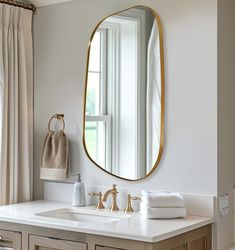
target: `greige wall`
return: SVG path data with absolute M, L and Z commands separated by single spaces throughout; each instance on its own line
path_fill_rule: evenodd
M 69 137 L 71 146 L 71 155 L 72 173 L 81 172 L 86 185 L 110 185 L 115 182 L 120 187 L 154 189 L 163 189 L 187 193 L 217 195 L 217 0 L 180 0 L 176 1 L 168 0 L 85 0 L 75 0 L 67 3 L 44 7 L 37 10 L 34 20 L 35 75 L 34 132 L 34 199 L 43 198 L 43 182 L 39 180 L 40 154 L 44 137 L 47 131 L 47 122 L 51 115 L 58 112 L 65 112 L 66 126 L 66 132 Z M 163 156 L 158 168 L 149 178 L 138 182 L 127 182 L 111 177 L 94 166 L 88 159 L 84 152 L 82 144 L 82 112 L 87 46 L 91 32 L 101 18 L 119 10 L 135 5 L 136 4 L 143 4 L 151 7 L 159 13 L 163 24 L 165 52 L 166 80 L 166 91 L 165 144 Z
M 235 0 L 219 0 L 218 3 L 218 196 L 229 192 L 230 200 L 232 201 L 233 194 L 232 189 L 235 184 L 235 105 L 235 31 Z M 217 235 L 218 249 L 225 250 L 229 249 L 231 247 L 233 239 L 233 207 L 231 202 L 230 205 L 230 214 L 222 218 L 218 217 Z
M 53 114 L 59 112 L 65 113 L 66 121 L 66 131 L 70 139 L 72 160 L 72 172 L 81 172 L 85 183 L 89 185 L 109 185 L 116 182 L 120 187 L 135 188 L 164 189 L 188 193 L 217 195 L 217 189 L 217 59 L 217 0 L 180 0 L 176 1 L 164 0 L 130 1 L 124 0 L 102 0 L 98 2 L 94 0 L 81 1 L 75 0 L 68 3 L 45 7 L 37 10 L 34 21 L 35 71 L 35 93 L 34 120 L 35 124 L 34 135 L 34 167 L 34 199 L 43 198 L 43 183 L 39 179 L 40 156 L 41 148 L 46 131 L 49 117 Z M 87 44 L 91 33 L 97 22 L 106 15 L 139 3 L 149 6 L 156 10 L 162 19 L 164 34 L 166 75 L 166 91 L 165 144 L 164 153 L 158 168 L 147 180 L 131 183 L 119 180 L 104 173 L 95 167 L 88 159 L 84 152 L 82 144 L 82 112 Z
M 43 183 L 39 180 L 40 154 L 42 144 L 47 128 L 47 122 L 51 115 L 57 112 L 65 112 L 66 130 L 71 142 L 72 166 L 72 172 L 81 172 L 86 184 L 95 185 L 108 185 L 116 182 L 121 187 L 164 189 L 190 193 L 208 194 L 217 195 L 217 189 L 217 65 L 216 61 L 217 41 L 217 0 L 180 0 L 176 1 L 166 0 L 149 0 L 145 1 L 123 0 L 93 0 L 81 1 L 75 0 L 71 2 L 45 7 L 38 9 L 34 19 L 35 74 L 34 138 L 35 142 L 34 156 L 35 160 L 34 183 L 34 199 L 42 198 L 43 192 Z M 84 152 L 82 144 L 82 113 L 87 45 L 92 31 L 98 21 L 105 16 L 117 11 L 141 3 L 151 7 L 159 13 L 163 24 L 165 49 L 166 87 L 165 144 L 163 156 L 158 168 L 149 178 L 138 182 L 127 182 L 111 177 L 94 166 L 88 159 Z

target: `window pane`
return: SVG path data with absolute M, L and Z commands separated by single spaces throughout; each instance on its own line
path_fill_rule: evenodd
M 87 121 L 85 125 L 85 137 L 86 145 L 88 152 L 92 159 L 96 161 L 100 166 L 105 167 L 106 159 L 105 147 L 106 133 L 106 129 L 105 122 L 102 121 L 100 122 Z
M 100 166 L 104 166 L 105 169 L 106 167 L 106 158 L 105 160 L 106 152 L 106 146 L 105 148 L 106 142 L 106 129 L 105 122 L 97 122 L 97 139 L 98 137 L 97 144 L 97 150 L 98 152 L 97 157 L 97 161 Z
M 97 146 L 97 126 L 96 122 L 86 122 L 85 127 L 85 136 L 86 146 L 89 154 L 96 162 L 97 150 L 96 152 Z
M 87 93 L 86 110 L 86 114 L 89 115 L 99 115 L 100 113 L 100 74 L 98 73 L 88 73 L 88 78 Z
M 98 31 L 97 30 L 92 40 L 91 45 L 90 55 L 89 66 L 89 71 L 100 71 L 100 57 L 101 53 L 100 49 L 101 45 L 101 33 Z

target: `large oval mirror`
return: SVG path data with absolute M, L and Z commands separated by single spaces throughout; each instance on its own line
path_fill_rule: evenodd
M 131 180 L 138 180 L 150 175 L 157 166 L 161 157 L 163 146 L 164 97 L 164 73 L 163 50 L 162 31 L 159 17 L 152 9 L 142 6 L 137 6 L 109 16 L 99 23 L 92 34 L 89 45 L 86 78 L 84 112 L 83 139 L 85 151 L 92 162 L 105 171 L 120 178 Z

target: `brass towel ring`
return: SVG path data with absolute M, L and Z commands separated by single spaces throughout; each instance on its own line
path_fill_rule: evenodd
M 48 131 L 54 131 L 50 129 L 51 125 L 51 121 L 54 119 L 61 120 L 62 124 L 62 130 L 64 133 L 65 128 L 64 115 L 65 114 L 56 114 L 52 116 L 49 121 L 48 126 Z

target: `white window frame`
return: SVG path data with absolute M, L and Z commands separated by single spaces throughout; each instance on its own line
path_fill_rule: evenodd
M 142 82 L 146 80 L 146 70 L 142 69 L 140 59 L 147 61 L 146 56 L 144 52 L 142 52 L 146 50 L 146 41 L 145 34 L 146 30 L 144 25 L 146 17 L 145 11 L 138 9 L 128 10 L 128 16 L 125 16 L 125 12 L 119 14 L 114 17 L 110 17 L 102 23 L 101 27 L 112 28 L 113 36 L 113 47 L 117 49 L 111 53 L 115 53 L 113 64 L 115 71 L 110 74 L 114 77 L 110 82 L 108 79 L 108 83 L 112 82 L 113 86 L 112 93 L 111 95 L 113 99 L 112 106 L 110 111 L 112 115 L 112 173 L 119 175 L 120 173 L 120 158 L 119 160 L 120 152 L 119 148 L 120 140 L 119 122 L 120 112 L 119 108 L 120 106 L 120 88 L 119 90 L 120 68 L 120 21 L 124 19 L 131 20 L 136 22 L 137 30 L 137 49 L 138 47 L 137 56 L 138 54 L 137 63 L 137 67 L 136 71 L 137 77 L 136 100 L 139 100 L 141 99 L 141 93 L 145 93 L 146 90 L 143 90 L 141 86 L 143 86 Z M 135 132 L 136 130 L 136 148 L 135 150 L 136 160 L 134 164 L 135 166 L 135 178 L 137 179 L 147 174 L 144 167 L 142 166 L 146 166 L 146 150 L 141 149 L 141 145 L 145 144 L 146 140 L 144 133 L 139 133 L 142 131 L 146 131 L 145 122 L 146 117 L 142 118 L 141 114 L 145 114 L 145 110 L 140 110 L 141 106 L 138 101 L 136 103 L 137 111 L 137 118 Z M 142 134 L 142 137 L 137 136 Z M 111 70 L 109 66 L 108 71 Z M 107 41 L 110 43 L 110 40 Z
M 105 166 L 101 166 L 103 167 L 108 171 L 110 170 L 111 162 L 111 155 L 107 150 L 109 149 L 111 134 L 111 118 L 107 113 L 107 84 L 106 80 L 107 76 L 107 72 L 106 68 L 107 62 L 106 63 L 107 58 L 106 43 L 107 37 L 106 30 L 99 28 L 98 31 L 101 32 L 101 47 L 102 45 L 101 51 L 100 66 L 100 70 L 99 72 L 95 71 L 88 71 L 88 73 L 100 73 L 100 81 L 99 88 L 100 86 L 99 93 L 102 93 L 101 94 L 99 98 L 99 114 L 101 115 L 86 115 L 86 121 L 89 122 L 96 122 L 97 126 L 97 140 L 96 138 L 97 143 L 96 147 L 97 159 L 96 159 L 98 163 L 102 161 L 99 159 L 101 159 L 105 157 Z M 103 148 L 99 146 L 99 141 L 100 143 L 99 137 L 101 137 L 101 133 L 105 133 L 105 143 L 101 144 L 106 146 Z M 98 126 L 102 121 L 105 127 L 105 132 L 99 130 Z M 99 151 L 102 150 L 102 152 Z
M 101 111 L 101 115 L 86 116 L 86 121 L 95 122 L 104 122 L 106 131 L 105 135 L 106 139 L 104 153 L 105 151 L 105 170 L 106 170 L 116 175 L 120 175 L 120 158 L 119 160 L 120 153 L 119 149 L 120 141 L 119 119 L 120 115 L 120 91 L 119 87 L 120 75 L 120 24 L 118 20 L 128 19 L 136 22 L 137 30 L 137 46 L 138 50 L 137 66 L 136 72 L 137 76 L 136 101 L 137 113 L 137 118 L 135 132 L 136 130 L 136 138 L 135 161 L 134 165 L 135 169 L 135 175 L 134 180 L 146 175 L 146 170 L 142 167 L 146 165 L 146 151 L 140 146 L 146 143 L 146 138 L 145 133 L 139 133 L 142 131 L 146 131 L 145 122 L 146 117 L 140 115 L 146 113 L 140 110 L 141 106 L 137 100 L 141 100 L 141 93 L 144 93 L 142 81 L 146 81 L 146 72 L 141 65 L 141 60 L 147 61 L 146 54 L 142 51 L 146 51 L 146 41 L 145 34 L 146 30 L 144 25 L 146 17 L 146 13 L 140 9 L 128 10 L 128 16 L 125 16 L 125 12 L 105 20 L 99 27 L 99 31 L 104 30 L 106 31 L 106 35 L 105 39 L 107 44 L 109 44 L 108 48 L 101 57 L 101 65 L 107 65 L 104 69 L 101 78 L 102 96 L 106 96 L 111 99 L 103 98 L 102 104 L 100 102 Z
M 120 164 L 118 154 L 119 156 L 119 147 L 116 146 L 119 145 L 119 127 L 117 119 L 114 118 L 119 116 L 119 87 L 117 83 L 119 82 L 119 53 L 120 49 L 119 40 L 119 35 L 120 25 L 112 22 L 105 21 L 99 26 L 102 28 L 107 30 L 107 34 L 108 36 L 107 41 L 109 45 L 107 53 L 107 70 L 106 79 L 108 88 L 107 89 L 107 97 L 110 98 L 106 101 L 111 105 L 107 105 L 107 114 L 110 114 L 111 121 L 110 122 L 110 128 L 108 132 L 109 134 L 109 141 L 106 145 L 107 147 L 106 154 L 110 155 L 109 162 L 109 171 L 114 174 L 119 175 L 119 168 Z

